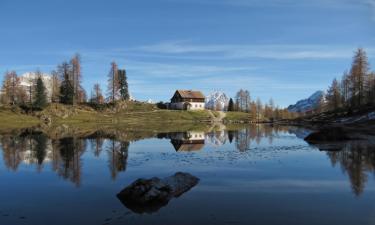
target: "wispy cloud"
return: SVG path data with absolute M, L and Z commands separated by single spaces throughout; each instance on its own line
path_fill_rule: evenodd
M 324 59 L 345 58 L 352 57 L 354 46 L 346 47 L 339 46 L 305 45 L 197 45 L 182 41 L 173 41 L 171 42 L 167 42 L 151 45 L 139 47 L 137 50 L 151 53 L 168 54 L 180 55 L 185 54 L 209 54 L 213 57 L 236 59 L 243 58 L 281 59 L 289 60 L 292 59 Z M 371 54 L 375 51 L 372 49 L 367 49 L 368 53 Z
M 370 8 L 372 13 L 372 18 L 375 22 L 375 0 L 367 0 L 366 3 Z
M 280 8 L 293 7 L 319 7 L 328 8 L 326 7 L 335 8 L 350 8 L 359 6 L 367 0 L 308 0 L 266 0 L 268 1 L 260 0 L 166 0 L 172 2 L 184 2 L 205 4 L 218 5 L 224 5 L 244 7 L 276 7 Z

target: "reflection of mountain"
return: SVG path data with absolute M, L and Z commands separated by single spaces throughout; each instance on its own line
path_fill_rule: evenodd
M 205 143 L 205 134 L 202 132 L 179 132 L 177 133 L 172 133 L 168 136 L 171 138 L 171 142 L 174 147 L 176 151 L 198 151 L 202 149 L 204 147 Z
M 209 144 L 213 146 L 221 146 L 225 144 L 228 138 L 227 133 L 227 132 L 223 130 L 221 131 L 211 132 L 206 135 L 206 140 L 207 144 Z

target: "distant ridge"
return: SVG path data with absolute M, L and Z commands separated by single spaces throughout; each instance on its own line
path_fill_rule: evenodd
M 296 112 L 303 113 L 315 110 L 318 107 L 320 102 L 324 96 L 324 92 L 322 91 L 316 91 L 314 94 L 309 97 L 309 98 L 298 101 L 296 104 L 292 105 L 289 106 L 288 109 L 289 112 Z

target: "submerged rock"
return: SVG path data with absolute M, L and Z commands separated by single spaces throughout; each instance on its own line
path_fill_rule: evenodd
M 178 172 L 172 176 L 161 179 L 156 177 L 149 179 L 139 179 L 137 180 L 117 194 L 117 196 L 124 205 L 128 208 L 137 213 L 150 213 L 158 211 L 159 209 L 168 204 L 171 199 L 180 196 L 198 184 L 199 178 L 187 173 Z

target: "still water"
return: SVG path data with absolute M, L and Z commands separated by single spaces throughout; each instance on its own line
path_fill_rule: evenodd
M 324 151 L 305 142 L 303 138 L 309 131 L 300 128 L 286 127 L 252 126 L 237 129 L 205 132 L 193 131 L 170 133 L 146 133 L 139 131 L 97 131 L 80 134 L 57 136 L 40 132 L 22 131 L 16 133 L 0 135 L 0 225 L 45 224 L 63 225 L 72 224 L 177 224 L 181 225 L 200 224 L 345 224 L 375 224 L 375 188 L 374 184 L 375 158 L 375 144 L 364 142 L 340 143 L 340 150 Z M 138 178 L 167 177 L 178 172 L 187 172 L 199 178 L 199 183 L 193 188 L 179 197 L 173 199 L 165 206 L 154 212 L 139 214 L 127 208 L 115 195 Z

